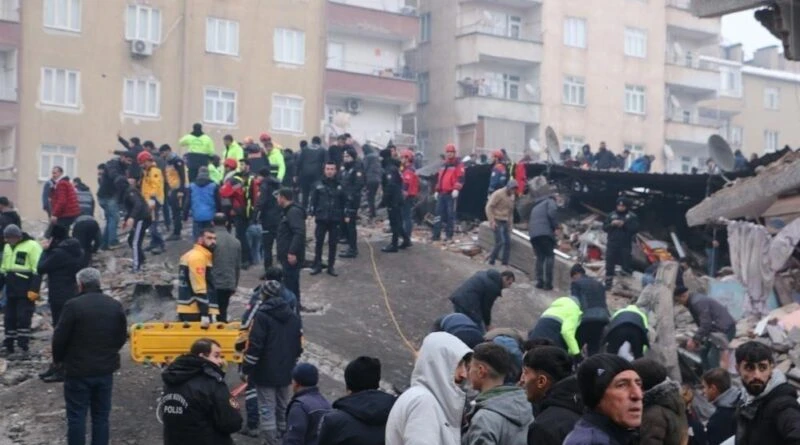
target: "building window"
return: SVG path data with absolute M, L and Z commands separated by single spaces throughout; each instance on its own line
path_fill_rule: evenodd
M 631 153 L 625 161 L 625 166 L 623 167 L 627 170 L 635 160 L 639 158 L 644 155 L 644 144 L 624 144 L 624 150 L 627 150 Z
M 522 18 L 518 16 L 508 16 L 507 21 L 507 36 L 514 39 L 521 39 Z
M 10 50 L 0 50 L 0 100 L 11 101 L 17 101 L 17 51 L 9 49 Z
M 44 0 L 44 26 L 48 28 L 78 32 L 81 30 L 81 0 Z
M 80 72 L 55 68 L 43 67 L 42 72 L 41 93 L 40 100 L 42 104 L 49 105 L 69 107 L 78 107 L 80 98 Z
M 765 87 L 764 90 L 764 107 L 769 110 L 778 110 L 780 103 L 780 89 L 776 87 Z
M 720 74 L 721 78 L 720 95 L 732 97 L 742 97 L 742 78 L 740 69 L 727 66 L 720 66 Z
M 729 129 L 729 137 L 728 141 L 729 141 L 731 145 L 740 146 L 742 145 L 743 137 L 743 128 L 739 126 L 730 126 Z
M 430 85 L 429 73 L 425 72 L 418 75 L 418 84 L 419 98 L 418 102 L 421 104 L 427 103 L 429 99 L 429 91 Z
M 420 42 L 426 42 L 430 41 L 431 37 L 431 13 L 425 13 L 420 16 Z
M 52 168 L 58 166 L 62 168 L 66 176 L 73 177 L 77 177 L 77 148 L 73 146 L 46 144 L 41 145 L 40 160 L 39 180 L 45 181 L 50 179 Z
M 647 34 L 646 30 L 634 28 L 626 28 L 624 32 L 624 52 L 626 56 L 645 58 L 647 53 Z
M 158 117 L 160 106 L 160 83 L 154 80 L 126 79 L 124 85 L 124 114 L 152 117 Z
M 304 101 L 301 97 L 273 95 L 272 116 L 272 129 L 276 131 L 283 131 L 295 133 L 302 133 L 303 126 Z
M 779 132 L 770 130 L 764 130 L 764 149 L 765 153 L 769 153 L 774 152 L 778 150 L 779 138 Z
M 625 90 L 625 100 L 624 111 L 628 113 L 639 114 L 646 114 L 646 95 L 644 86 L 626 85 Z
M 213 124 L 232 125 L 236 125 L 236 107 L 237 97 L 236 92 L 233 91 L 207 87 L 204 93 L 204 121 Z
M 691 157 L 685 156 L 681 156 L 680 161 L 680 165 L 681 173 L 687 174 L 692 172 L 691 171 L 694 166 L 694 159 Z
M 305 34 L 303 31 L 281 28 L 276 28 L 274 32 L 274 60 L 278 62 L 300 65 L 303 65 L 305 60 Z
M 345 53 L 344 43 L 329 40 L 327 46 L 327 68 L 334 69 L 344 69 L 344 51 Z
M 567 17 L 564 21 L 564 44 L 567 46 L 579 48 L 586 48 L 586 20 L 581 18 Z
M 161 39 L 161 15 L 159 9 L 138 5 L 128 5 L 127 10 L 125 37 L 128 40 L 141 40 L 157 44 L 159 44 Z
M 520 77 L 506 74 L 503 74 L 503 93 L 505 99 L 515 100 L 519 100 L 519 95 Z
M 19 9 L 20 4 L 20 0 L 0 0 L 0 20 L 6 21 L 19 22 L 20 18 Z
M 586 106 L 585 97 L 585 80 L 581 77 L 568 76 L 564 78 L 563 89 L 563 103 L 567 105 Z
M 584 138 L 579 136 L 564 136 L 562 140 L 563 150 L 569 150 L 573 157 L 574 156 L 581 152 L 582 147 L 584 144 Z
M 239 22 L 228 20 L 209 17 L 206 23 L 206 50 L 207 52 L 238 56 L 239 52 Z

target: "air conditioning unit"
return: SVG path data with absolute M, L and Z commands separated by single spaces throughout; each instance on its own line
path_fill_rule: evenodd
M 358 114 L 361 110 L 361 102 L 357 99 L 348 99 L 346 102 L 347 113 L 348 112 L 352 114 Z
M 136 56 L 145 57 L 152 55 L 153 51 L 153 43 L 142 40 L 131 40 L 131 54 Z

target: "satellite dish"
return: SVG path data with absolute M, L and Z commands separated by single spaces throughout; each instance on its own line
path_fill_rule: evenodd
M 557 163 L 559 162 L 561 153 L 559 141 L 557 136 L 555 132 L 551 126 L 547 126 L 545 131 L 545 135 L 548 153 L 551 161 Z
M 528 142 L 528 148 L 535 153 L 540 153 L 541 151 L 541 147 L 540 145 L 535 139 L 531 138 Z
M 725 172 L 733 171 L 735 166 L 735 159 L 733 151 L 729 145 L 720 135 L 715 134 L 710 136 L 708 142 L 709 153 L 710 157 L 721 170 Z
M 666 144 L 664 146 L 664 153 L 666 160 L 670 161 L 674 159 L 675 158 L 675 154 L 673 149 L 672 149 L 670 145 Z

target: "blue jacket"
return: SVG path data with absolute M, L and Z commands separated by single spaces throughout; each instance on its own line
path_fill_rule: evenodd
M 489 182 L 488 193 L 490 194 L 495 191 L 503 187 L 507 184 L 508 180 L 508 171 L 505 165 L 500 162 L 496 162 L 491 169 L 491 173 Z
M 449 333 L 457 337 L 469 347 L 473 348 L 478 344 L 484 342 L 483 333 L 482 328 L 468 316 L 461 313 L 452 313 L 439 318 L 435 324 L 434 331 L 441 331 Z
M 581 417 L 570 434 L 564 440 L 563 445 L 631 445 L 638 444 L 638 434 L 634 431 L 624 429 L 616 425 L 608 418 L 596 412 L 588 412 Z
M 190 184 L 191 200 L 191 208 L 193 220 L 197 222 L 207 222 L 212 221 L 216 210 L 216 202 L 215 195 L 217 191 L 217 184 L 210 182 L 202 186 L 195 183 Z
M 648 158 L 644 156 L 641 156 L 632 163 L 629 169 L 630 172 L 642 173 L 646 173 L 650 171 L 650 163 Z
M 287 429 L 285 437 L 283 439 L 283 445 L 317 445 L 319 441 L 319 428 L 323 418 L 331 409 L 331 405 L 319 391 L 318 386 L 303 388 L 294 395 L 287 408 Z

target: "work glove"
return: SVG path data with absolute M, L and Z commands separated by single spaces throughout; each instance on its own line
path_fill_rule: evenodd
M 454 199 L 458 198 L 459 192 L 458 190 L 453 190 L 452 195 L 452 196 Z
M 209 327 L 211 321 L 210 317 L 206 315 L 207 316 L 201 316 L 201 328 L 206 329 Z
M 28 291 L 27 294 L 28 301 L 35 302 L 39 299 L 39 293 L 34 291 Z

